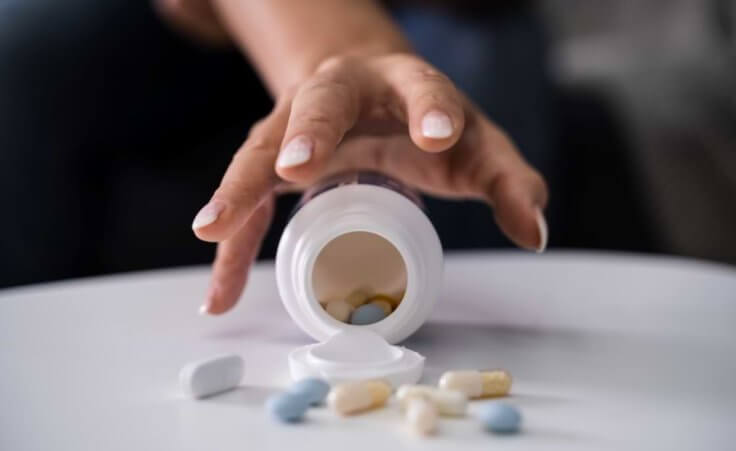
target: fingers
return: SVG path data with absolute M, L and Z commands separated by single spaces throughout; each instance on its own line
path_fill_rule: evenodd
M 213 45 L 223 45 L 229 43 L 229 37 L 226 30 L 221 25 L 219 19 L 212 8 L 211 4 L 209 0 L 155 0 L 154 5 L 161 15 L 175 27 L 182 31 Z
M 276 162 L 276 171 L 283 179 L 294 182 L 307 182 L 316 176 L 332 154 L 347 131 L 351 129 L 358 119 L 361 108 L 361 97 L 370 95 L 373 88 L 368 80 L 351 66 L 349 60 L 341 59 L 329 60 L 322 65 L 315 76 L 298 90 L 292 102 L 290 116 L 278 160 Z
M 221 314 L 232 308 L 237 302 L 244 288 L 250 267 L 258 254 L 262 240 L 269 227 L 273 215 L 274 201 L 272 197 L 261 204 L 251 216 L 243 228 L 231 237 L 219 243 L 213 267 L 212 277 L 207 297 L 200 310 L 201 314 Z
M 250 216 L 255 210 L 271 193 L 278 181 L 273 169 L 289 112 L 288 102 L 277 105 L 272 113 L 260 123 L 253 127 L 248 138 L 235 155 L 212 198 L 199 212 L 194 219 L 192 227 L 198 238 L 207 241 L 222 241 L 231 237 L 243 227 Z
M 474 182 L 482 195 L 493 207 L 496 222 L 507 237 L 520 247 L 541 252 L 546 248 L 548 233 L 547 225 L 543 213 L 547 203 L 548 195 L 546 184 L 540 174 L 525 162 L 511 141 L 502 133 L 495 129 L 485 134 L 483 142 L 486 157 L 477 171 Z
M 413 142 L 424 151 L 435 152 L 446 150 L 455 144 L 461 136 L 465 125 L 464 104 L 462 97 L 449 78 L 421 59 L 403 56 L 391 57 L 382 63 L 389 83 L 400 98 L 409 128 L 409 133 Z

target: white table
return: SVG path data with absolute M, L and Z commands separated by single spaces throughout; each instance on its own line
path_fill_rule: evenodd
M 387 409 L 344 420 L 323 408 L 310 411 L 304 424 L 282 427 L 264 413 L 263 400 L 288 381 L 287 352 L 311 340 L 293 326 L 278 299 L 271 264 L 256 267 L 243 300 L 231 314 L 216 318 L 196 315 L 209 276 L 206 268 L 175 269 L 34 286 L 0 292 L 0 451 L 46 450 L 300 450 L 483 449 L 736 450 L 736 272 L 735 268 L 687 260 L 609 254 L 552 252 L 544 255 L 513 253 L 464 253 L 447 257 L 445 290 L 435 315 L 406 345 L 428 356 L 424 379 L 433 384 L 444 369 L 467 367 L 505 367 L 516 377 L 510 402 L 522 408 L 525 422 L 523 435 L 503 438 L 484 433 L 473 420 L 443 420 L 439 436 L 423 440 L 406 433 L 397 409 Z M 178 393 L 177 372 L 185 362 L 223 352 L 239 352 L 246 360 L 246 374 L 241 389 L 203 401 L 188 400 Z

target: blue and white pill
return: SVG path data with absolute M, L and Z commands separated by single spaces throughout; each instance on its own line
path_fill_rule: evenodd
M 385 318 L 387 316 L 384 310 L 380 306 L 368 303 L 370 304 L 365 304 L 355 309 L 351 315 L 350 320 L 351 324 L 358 325 L 366 325 L 378 322 Z
M 273 418 L 285 423 L 295 423 L 301 421 L 309 407 L 308 398 L 300 394 L 296 394 L 288 392 L 284 392 L 269 397 L 266 402 L 266 408 Z
M 516 433 L 519 429 L 521 424 L 521 415 L 518 409 L 511 405 L 500 402 L 493 402 L 480 406 L 478 413 L 478 417 L 486 429 L 495 433 L 508 434 Z
M 317 378 L 306 378 L 293 383 L 288 391 L 293 394 L 304 396 L 307 400 L 309 404 L 314 406 L 322 404 L 330 391 L 330 385 L 324 380 Z

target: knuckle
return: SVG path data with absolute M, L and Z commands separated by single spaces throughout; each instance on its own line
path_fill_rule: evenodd
M 439 85 L 453 86 L 452 82 L 446 75 L 434 68 L 430 66 L 424 66 L 414 70 L 413 77 L 414 80 L 419 83 L 429 83 Z
M 329 57 L 320 63 L 317 68 L 316 72 L 320 73 L 341 72 L 351 67 L 355 63 L 355 59 L 352 57 L 344 55 L 337 55 Z

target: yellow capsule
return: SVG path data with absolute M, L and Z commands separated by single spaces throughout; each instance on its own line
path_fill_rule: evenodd
M 362 287 L 355 290 L 348 295 L 344 300 L 354 308 L 356 308 L 366 303 L 371 295 L 371 290 L 365 287 Z
M 325 308 L 328 314 L 337 320 L 343 322 L 347 322 L 351 314 L 354 309 L 354 307 L 343 300 L 336 300 L 328 303 Z
M 450 416 L 462 416 L 466 414 L 468 400 L 466 394 L 457 390 L 453 390 L 443 389 L 427 385 L 401 385 L 396 392 L 396 397 L 402 408 L 407 408 L 408 403 L 415 398 L 423 398 L 432 402 L 437 408 L 441 415 Z
M 370 303 L 375 305 L 379 307 L 383 310 L 386 315 L 389 315 L 392 311 L 392 305 L 387 301 L 380 299 L 376 300 L 371 300 Z
M 470 398 L 495 397 L 506 396 L 510 391 L 512 381 L 511 376 L 506 370 L 487 370 L 482 371 L 472 370 L 462 370 L 460 371 L 450 371 L 443 374 L 440 379 L 439 383 L 439 387 L 444 389 L 457 390 L 464 392 Z
M 416 433 L 423 435 L 429 435 L 436 431 L 439 413 L 436 405 L 428 399 L 423 397 L 411 397 L 407 403 L 405 416 L 408 424 Z
M 394 308 L 399 305 L 399 300 L 391 296 L 384 294 L 376 294 L 374 295 L 369 297 L 367 301 L 370 302 L 379 301 L 383 301 L 387 302 Z
M 391 386 L 388 382 L 381 380 L 367 380 L 340 384 L 334 387 L 330 392 L 327 398 L 327 405 L 334 411 L 342 415 L 348 415 L 380 407 L 385 404 L 391 393 Z

